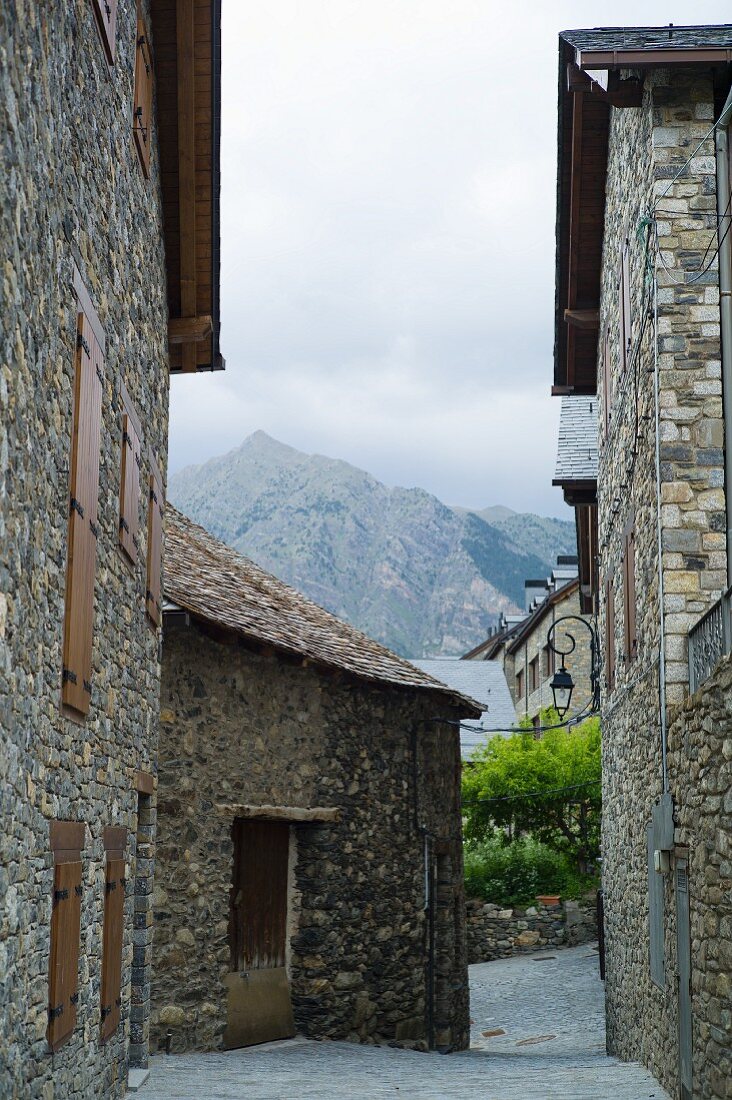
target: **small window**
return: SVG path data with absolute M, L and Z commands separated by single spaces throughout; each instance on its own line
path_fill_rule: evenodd
M 140 485 L 140 441 L 137 418 L 130 409 L 122 414 L 122 432 L 119 513 L 119 544 L 129 561 L 133 563 L 137 561 L 138 547 Z
M 116 20 L 118 0 L 93 0 L 93 9 L 107 60 L 110 65 L 114 63 L 115 55 Z
M 524 692 L 523 688 L 524 682 L 524 674 L 523 669 L 516 674 L 516 688 L 517 702 L 521 700 L 523 697 Z
M 101 994 L 101 1037 L 104 1042 L 114 1033 L 120 1023 L 121 997 L 121 970 L 124 926 L 125 866 L 124 850 L 126 845 L 126 829 L 122 827 L 109 827 L 104 830 L 104 841 L 106 852 L 106 861 Z
M 94 595 L 98 531 L 97 524 L 102 396 L 103 392 L 103 356 L 97 318 L 90 316 L 91 309 L 80 307 L 77 323 L 73 426 L 71 439 L 68 538 L 62 680 L 62 703 L 82 715 L 88 714 L 91 696 Z
M 150 169 L 150 153 L 152 126 L 152 92 L 153 70 L 149 36 L 142 16 L 138 9 L 137 22 L 133 122 L 133 131 L 135 143 L 144 175 L 147 179 Z
M 624 625 L 624 655 L 627 666 L 637 657 L 636 602 L 635 563 L 635 527 L 634 520 L 630 518 L 623 534 Z
M 543 649 L 544 667 L 544 676 L 547 678 L 553 675 L 555 670 L 555 655 L 550 645 L 547 644 Z
M 149 477 L 149 490 L 147 566 L 146 609 L 150 623 L 156 627 L 160 625 L 162 613 L 161 577 L 162 539 L 164 508 L 162 481 L 158 471 L 154 470 Z
M 539 654 L 533 658 L 529 664 L 529 692 L 534 692 L 538 688 L 540 680 L 539 673 Z
M 48 1018 L 47 1039 L 52 1051 L 56 1051 L 69 1040 L 76 1026 L 77 1013 L 82 877 L 81 851 L 84 843 L 85 826 L 79 822 L 51 821 L 50 842 L 54 857 L 54 872 L 51 917 L 48 988 Z

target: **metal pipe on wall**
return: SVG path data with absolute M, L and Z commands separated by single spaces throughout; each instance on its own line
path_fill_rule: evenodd
M 732 586 L 732 234 L 728 232 L 731 222 L 729 139 L 728 125 L 732 109 L 732 90 L 720 118 L 715 134 L 719 256 L 721 362 L 725 448 L 724 455 L 726 513 L 727 584 Z

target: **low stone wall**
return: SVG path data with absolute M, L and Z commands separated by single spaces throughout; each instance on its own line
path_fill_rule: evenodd
M 594 901 L 568 901 L 551 906 L 538 903 L 525 909 L 504 907 L 477 899 L 467 901 L 467 935 L 469 963 L 485 962 L 547 947 L 554 948 L 573 946 L 594 941 L 597 937 L 596 911 Z

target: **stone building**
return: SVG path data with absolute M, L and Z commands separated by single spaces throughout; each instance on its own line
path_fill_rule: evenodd
M 600 440 L 597 480 L 597 566 L 581 576 L 598 607 L 603 656 L 603 886 L 605 897 L 608 1046 L 612 1053 L 644 1062 L 675 1097 L 729 1097 L 732 1077 L 732 1019 L 729 1002 L 732 962 L 730 736 L 729 604 L 718 596 L 730 586 L 729 446 L 725 452 L 725 424 L 732 427 L 732 318 L 729 311 L 730 267 L 729 102 L 732 27 L 676 27 L 569 31 L 560 34 L 557 266 L 554 392 L 595 406 Z M 591 489 L 578 506 L 592 508 Z
M 0 1093 L 4 1097 L 116 1097 L 125 1091 L 128 1064 L 144 1064 L 147 1052 L 155 766 L 160 665 L 162 508 L 165 483 L 170 369 L 218 368 L 218 3 L 163 0 L 70 0 L 62 4 L 10 0 L 0 6 L 0 235 L 4 250 L 0 298 Z
M 480 707 L 340 621 L 217 540 L 175 510 L 169 509 L 166 542 L 165 621 L 160 737 L 152 1029 L 155 1043 L 176 1051 L 240 1046 L 294 1034 L 374 1042 L 415 1042 L 447 1051 L 468 1046 L 469 1023 L 460 804 L 459 719 L 479 716 Z

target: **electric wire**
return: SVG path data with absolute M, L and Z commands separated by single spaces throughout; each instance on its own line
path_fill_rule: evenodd
M 559 787 L 509 795 L 475 799 L 461 802 L 461 807 L 498 802 L 511 801 L 545 796 L 551 794 L 567 792 L 601 784 L 602 780 L 599 778 L 581 783 Z

